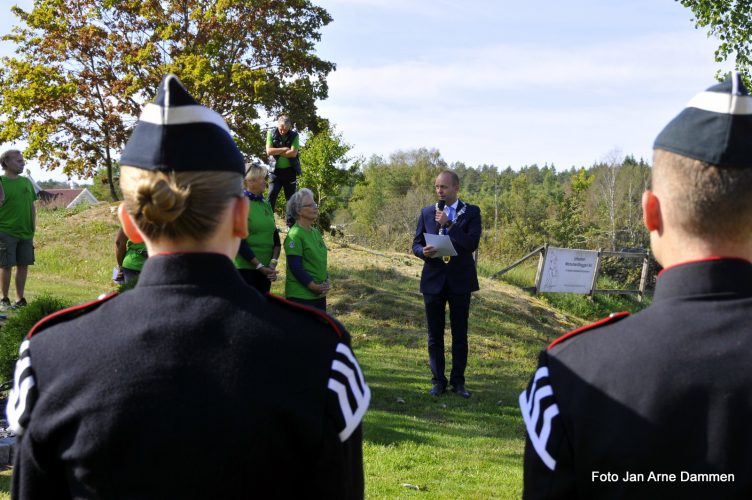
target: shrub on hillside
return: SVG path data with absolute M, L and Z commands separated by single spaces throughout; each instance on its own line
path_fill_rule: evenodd
M 12 380 L 16 361 L 18 357 L 19 346 L 32 327 L 43 317 L 70 306 L 71 304 L 59 298 L 48 295 L 42 295 L 32 301 L 25 307 L 14 312 L 0 329 L 0 380 L 5 381 Z

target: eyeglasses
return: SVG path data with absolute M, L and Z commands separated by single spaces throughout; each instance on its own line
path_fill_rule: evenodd
M 312 204 L 306 204 L 302 205 L 303 208 L 307 207 L 316 208 L 319 206 L 315 203 L 310 203 Z

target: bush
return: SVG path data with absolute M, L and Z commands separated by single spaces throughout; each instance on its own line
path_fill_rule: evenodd
M 71 304 L 59 298 L 48 295 L 42 295 L 29 303 L 26 307 L 16 310 L 0 328 L 0 380 L 5 381 L 12 380 L 15 366 L 18 356 L 19 346 L 32 327 L 40 320 L 50 314 L 70 306 Z

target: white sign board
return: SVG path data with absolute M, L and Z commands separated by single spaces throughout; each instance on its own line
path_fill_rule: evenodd
M 590 293 L 598 255 L 598 251 L 568 249 L 548 247 L 543 268 L 539 292 L 565 292 L 583 294 Z

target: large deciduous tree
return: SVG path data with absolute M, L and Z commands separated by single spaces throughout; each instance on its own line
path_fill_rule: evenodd
M 723 62 L 732 57 L 737 70 L 741 72 L 748 84 L 752 82 L 751 76 L 752 66 L 752 3 L 748 0 L 677 0 L 692 11 L 696 27 L 707 29 L 709 35 L 716 37 L 720 43 L 715 52 L 715 58 L 717 62 Z
M 313 44 L 320 39 L 320 29 L 332 20 L 328 13 L 307 0 L 34 0 L 34 7 L 28 12 L 16 6 L 11 9 L 20 21 L 4 39 L 16 43 L 16 55 L 0 60 L 0 141 L 27 140 L 27 156 L 36 156 L 48 170 L 62 166 L 65 173 L 88 176 L 104 165 L 107 169 L 112 197 L 116 200 L 111 169 L 144 103 L 152 98 L 164 73 L 176 73 L 196 99 L 224 116 L 244 154 L 262 156 L 265 142 L 259 121 L 284 110 L 302 128 L 317 129 L 316 100 L 328 97 L 326 78 L 335 65 L 316 57 Z

